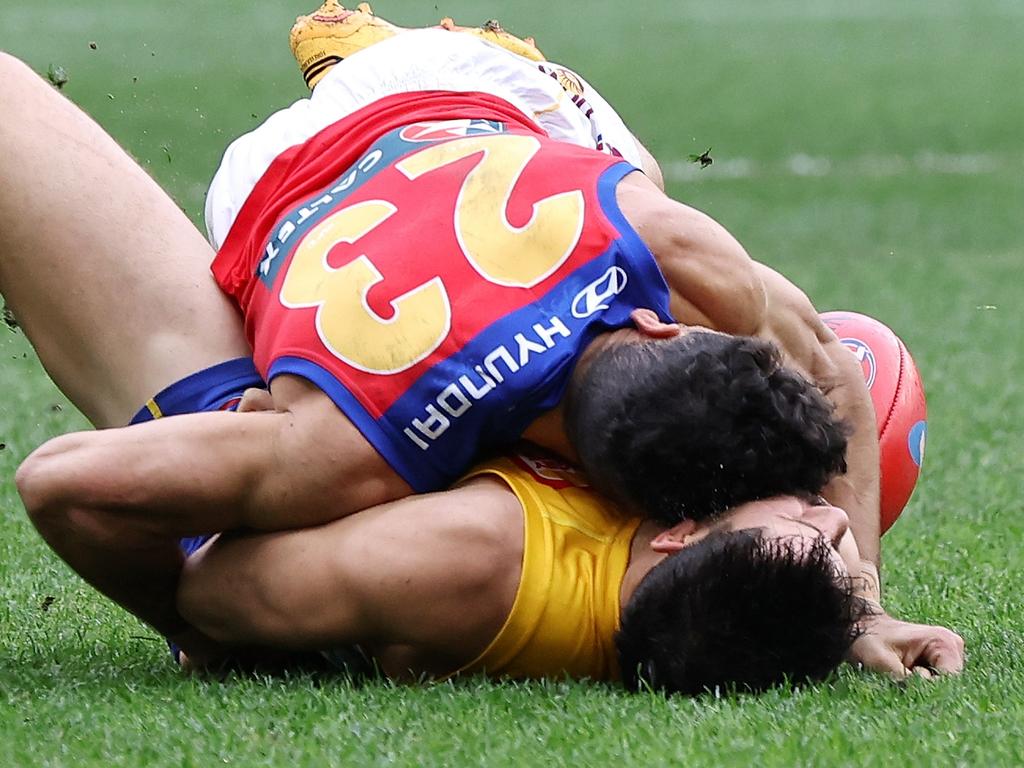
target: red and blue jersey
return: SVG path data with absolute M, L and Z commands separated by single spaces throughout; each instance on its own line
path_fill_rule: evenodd
M 396 471 L 418 492 L 444 488 L 467 470 L 479 453 L 512 443 L 539 415 L 559 403 L 578 355 L 598 333 L 628 325 L 633 308 L 649 307 L 669 322 L 668 289 L 653 257 L 617 208 L 617 183 L 635 168 L 609 155 L 551 140 L 512 106 L 490 95 L 431 92 L 390 97 L 357 112 L 277 158 L 247 200 L 213 266 L 219 285 L 240 304 L 258 371 L 269 381 L 283 373 L 302 377 L 321 387 Z

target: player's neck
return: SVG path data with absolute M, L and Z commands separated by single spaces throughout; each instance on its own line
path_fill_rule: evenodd
M 543 448 L 559 455 L 570 463 L 579 464 L 579 456 L 565 435 L 564 424 L 564 405 L 561 403 L 554 408 L 544 413 L 531 424 L 523 433 L 523 438 Z
M 651 541 L 664 530 L 664 526 L 646 519 L 638 528 L 631 545 L 629 561 L 620 588 L 620 606 L 625 608 L 636 589 L 647 573 L 664 559 L 666 555 L 651 548 Z
M 523 433 L 523 438 L 533 443 L 558 454 L 572 463 L 579 465 L 579 454 L 571 443 L 565 431 L 565 406 L 567 395 L 564 395 L 559 404 L 536 419 Z M 622 336 L 622 328 L 617 331 L 601 333 L 582 350 L 572 372 L 569 387 L 571 388 L 579 382 L 593 358 L 609 344 L 614 342 Z

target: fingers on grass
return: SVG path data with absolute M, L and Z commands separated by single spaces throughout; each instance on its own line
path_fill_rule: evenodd
M 908 676 L 909 670 L 903 663 L 899 656 L 887 648 L 883 647 L 878 648 L 872 647 L 869 651 L 863 654 L 860 660 L 865 667 L 873 671 L 887 675 L 897 680 L 902 680 Z
M 962 670 L 964 665 L 964 657 L 962 651 L 955 648 L 933 648 L 927 659 L 929 667 L 935 670 L 938 674 L 949 675 L 959 674 Z

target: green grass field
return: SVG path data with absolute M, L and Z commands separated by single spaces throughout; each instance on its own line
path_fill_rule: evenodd
M 216 683 L 182 678 L 154 634 L 91 593 L 41 543 L 25 518 L 10 479 L 20 460 L 42 440 L 86 423 L 49 383 L 22 336 L 0 329 L 0 651 L 0 766 L 413 765 L 746 765 L 1024 765 L 1024 375 L 1022 303 L 1024 296 L 1024 55 L 1024 5 L 1017 0 L 751 0 L 564 3 L 379 0 L 377 11 L 402 23 L 425 24 L 447 13 L 468 24 L 496 15 L 512 30 L 534 34 L 549 57 L 575 66 L 604 92 L 663 163 L 673 195 L 717 216 L 756 257 L 784 271 L 809 292 L 820 309 L 849 308 L 872 314 L 897 329 L 913 351 L 929 390 L 931 432 L 925 473 L 906 514 L 883 542 L 889 610 L 910 619 L 946 623 L 963 633 L 970 657 L 962 678 L 900 686 L 847 669 L 829 685 L 756 697 L 688 700 L 633 695 L 586 684 L 495 685 L 474 680 L 415 689 L 380 684 L 356 688 L 343 681 L 236 679 Z M 286 31 L 303 3 L 175 2 L 5 0 L 0 8 L 0 47 L 24 58 L 39 72 L 60 64 L 70 77 L 64 90 L 138 157 L 198 223 L 207 182 L 228 140 L 305 92 L 287 51 Z M 715 163 L 703 172 L 686 159 L 710 146 Z

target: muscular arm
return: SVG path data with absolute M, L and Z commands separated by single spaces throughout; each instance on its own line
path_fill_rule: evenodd
M 68 434 L 49 441 L 30 455 L 18 470 L 16 481 L 26 507 L 34 519 L 97 512 L 168 535 L 177 536 L 214 532 L 244 525 L 259 527 L 288 527 L 308 522 L 309 511 L 298 505 L 291 520 L 274 516 L 293 495 L 297 505 L 304 500 L 283 469 L 291 462 L 283 449 L 287 434 L 296 427 L 291 413 L 265 412 L 241 414 L 217 412 L 172 417 L 125 428 Z
M 689 325 L 699 325 L 738 335 L 754 335 L 758 330 L 765 316 L 767 298 L 763 279 L 755 272 L 755 264 L 742 247 L 721 225 L 702 212 L 670 199 L 647 176 L 632 172 L 617 187 L 617 200 L 621 209 L 654 256 L 670 289 L 670 309 L 679 322 Z
M 179 537 L 242 528 L 279 529 L 318 524 L 370 505 L 366 498 L 388 491 L 352 459 L 359 451 L 323 438 L 319 422 L 308 428 L 309 414 L 270 411 L 250 413 L 207 413 L 172 417 L 125 428 L 66 435 L 49 441 L 27 458 L 17 473 L 16 483 L 31 519 L 52 548 L 87 581 L 167 636 L 186 629 L 174 606 L 174 593 L 182 562 L 177 543 Z M 329 428 L 333 425 L 329 412 L 323 416 Z
M 51 547 L 89 583 L 168 637 L 188 630 L 173 604 L 182 560 L 177 541 L 181 536 L 213 532 L 249 522 L 247 498 L 258 483 L 260 465 L 265 467 L 275 448 L 271 433 L 278 418 L 265 414 L 244 415 L 218 413 L 165 419 L 128 428 L 65 435 L 50 441 L 31 454 L 17 471 L 16 484 L 31 519 Z
M 763 323 L 757 335 L 770 339 L 782 349 L 788 363 L 798 369 L 825 390 L 836 406 L 838 415 L 853 427 L 847 450 L 848 473 L 832 480 L 824 492 L 829 501 L 847 511 L 850 517 L 851 527 L 862 557 L 876 568 L 880 557 L 879 479 L 880 463 L 877 431 L 871 398 L 858 362 L 822 322 L 810 301 L 802 291 L 784 277 L 764 265 L 755 263 L 755 269 L 765 285 L 767 304 Z
M 318 405 L 294 410 L 238 413 L 218 412 L 176 416 L 124 428 L 68 434 L 49 441 L 30 455 L 19 469 L 16 481 L 30 514 L 46 517 L 93 510 L 173 536 L 215 532 L 242 527 L 275 530 L 321 524 L 409 491 L 390 480 L 382 461 L 328 399 L 319 395 Z
M 410 498 L 371 509 L 324 526 L 300 531 L 224 538 L 187 562 L 178 599 L 183 614 L 209 635 L 226 644 L 255 644 L 297 650 L 330 648 L 341 644 L 358 643 L 372 646 L 388 672 L 408 672 L 387 669 L 388 648 L 413 647 L 425 671 L 445 673 L 475 657 L 497 633 L 510 609 L 518 585 L 522 546 L 522 510 L 513 494 L 500 482 L 484 479 L 453 491 Z
M 824 326 L 807 296 L 788 280 L 766 266 L 751 260 L 744 249 L 722 226 L 704 214 L 661 195 L 650 183 L 634 174 L 620 184 L 619 203 L 654 254 L 671 289 L 671 309 L 681 323 L 705 326 L 732 334 L 758 336 L 774 342 L 782 351 L 786 364 L 798 370 L 828 393 L 838 412 L 854 429 L 847 452 L 848 472 L 825 488 L 829 501 L 847 510 L 861 555 L 873 568 L 879 560 L 879 454 L 873 407 L 859 366 L 830 330 Z

